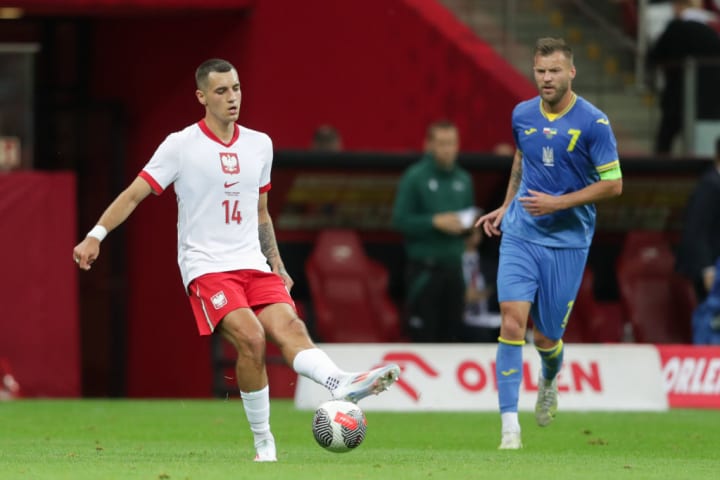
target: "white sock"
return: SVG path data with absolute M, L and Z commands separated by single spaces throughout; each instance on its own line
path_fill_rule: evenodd
M 501 414 L 502 428 L 502 432 L 520 432 L 521 430 L 518 418 L 518 412 L 507 412 Z
M 267 438 L 272 438 L 269 421 L 270 417 L 269 385 L 260 390 L 252 392 L 240 392 L 244 408 L 254 439 L 255 444 Z
M 299 352 L 295 357 L 293 361 L 293 369 L 297 373 L 311 379 L 327 388 L 331 391 L 337 387 L 341 379 L 346 373 L 341 370 L 337 366 L 329 357 L 325 352 L 317 348 L 310 348 Z

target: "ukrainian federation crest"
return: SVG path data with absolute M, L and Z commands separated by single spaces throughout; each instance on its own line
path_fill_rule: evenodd
M 544 166 L 548 166 L 550 167 L 554 166 L 554 155 L 552 147 L 546 146 L 544 146 L 543 149 L 542 159 L 543 163 Z
M 213 305 L 213 307 L 217 310 L 223 307 L 227 304 L 227 299 L 223 291 L 219 291 L 211 297 L 211 301 Z
M 232 174 L 239 174 L 239 163 L 238 158 L 236 153 L 228 152 L 219 153 L 223 173 Z

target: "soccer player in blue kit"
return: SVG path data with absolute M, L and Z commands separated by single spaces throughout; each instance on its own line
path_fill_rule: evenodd
M 621 195 L 622 179 L 615 137 L 605 114 L 572 90 L 572 81 L 576 75 L 571 48 L 560 38 L 540 38 L 535 45 L 533 72 L 540 96 L 517 104 L 512 115 L 512 127 L 516 148 L 505 200 L 500 207 L 477 220 L 476 227 L 482 227 L 488 236 L 502 235 L 497 283 L 502 321 L 496 360 L 496 374 L 502 429 L 500 449 L 518 449 L 522 447 L 518 410 L 519 390 L 523 374 L 522 354 L 529 314 L 534 322 L 534 343 L 541 360 L 535 416 L 540 427 L 552 423 L 557 407 L 557 376 L 563 361 L 563 336 L 582 277 L 595 227 L 596 211 L 594 202 Z

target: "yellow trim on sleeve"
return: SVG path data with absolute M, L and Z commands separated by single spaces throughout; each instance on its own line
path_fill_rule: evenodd
M 614 168 L 619 167 L 619 160 L 615 160 L 613 161 L 596 167 L 596 170 L 601 173 L 601 172 L 613 169 Z
M 620 167 L 619 160 L 615 160 L 596 167 L 596 171 L 599 173 L 601 180 L 616 180 L 622 178 L 622 173 Z

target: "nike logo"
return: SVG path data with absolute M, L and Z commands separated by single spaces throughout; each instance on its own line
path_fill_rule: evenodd
M 597 123 L 605 125 L 609 125 L 609 121 L 608 120 L 604 118 L 599 118 L 601 119 L 596 120 L 596 124 Z
M 518 372 L 518 370 L 516 369 L 508 369 L 510 370 L 501 371 L 500 373 L 504 376 L 509 376 L 513 374 Z
M 535 128 L 532 128 L 524 130 L 525 135 L 529 135 L 536 132 L 538 130 Z
M 229 188 L 239 183 L 239 181 L 238 181 L 230 183 L 231 182 L 225 182 L 224 185 L 225 188 Z

